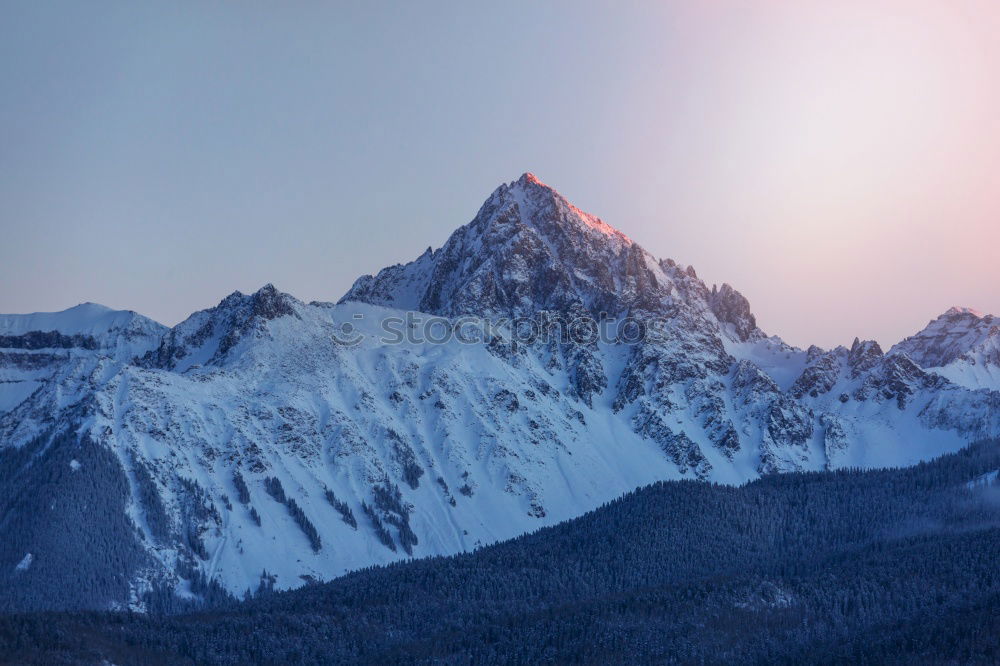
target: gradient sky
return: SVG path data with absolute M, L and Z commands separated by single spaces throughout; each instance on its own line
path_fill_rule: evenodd
M 856 334 L 890 345 L 954 304 L 1000 314 L 1000 5 L 990 1 L 687 2 L 321 3 L 299 2 L 38 2 L 3 2 L 0 28 L 0 312 L 59 310 L 87 300 L 134 309 L 170 325 L 238 289 L 249 293 L 268 281 L 304 300 L 337 300 L 357 276 L 414 257 L 469 220 L 494 187 L 529 170 L 660 257 L 694 265 L 705 281 L 730 283 L 747 295 L 762 327 L 795 344 L 848 345 Z

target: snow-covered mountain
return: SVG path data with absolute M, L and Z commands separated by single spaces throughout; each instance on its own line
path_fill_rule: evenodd
M 924 329 L 915 335 L 907 338 L 893 347 L 890 353 L 904 353 L 923 367 L 928 368 L 958 384 L 973 388 L 988 388 L 1000 391 L 1000 318 L 980 313 L 974 309 L 953 307 L 933 321 Z
M 20 315 L 0 315 L 0 414 L 14 408 L 47 380 L 52 378 L 68 364 L 92 364 L 98 356 L 107 356 L 119 362 L 125 362 L 157 346 L 167 328 L 132 311 L 117 311 L 92 303 L 85 303 L 61 312 Z
M 137 315 L 85 305 L 57 314 L 0 317 L 0 585 L 0 607 L 142 606 L 150 589 L 200 596 L 212 579 L 234 594 L 259 585 L 263 570 L 278 587 L 290 587 L 398 558 L 457 552 L 576 516 L 637 486 L 659 479 L 689 477 L 736 484 L 765 472 L 914 463 L 1000 430 L 1000 392 L 947 377 L 932 341 L 952 334 L 950 313 L 924 345 L 906 340 L 886 356 L 875 342 L 855 341 L 851 348 L 798 350 L 759 330 L 746 299 L 728 285 L 708 287 L 691 268 L 654 257 L 606 223 L 577 209 L 555 191 L 527 174 L 493 192 L 472 221 L 456 231 L 442 248 L 360 279 L 338 303 L 304 303 L 268 285 L 250 296 L 237 292 L 169 330 Z M 963 342 L 960 357 L 985 346 Z

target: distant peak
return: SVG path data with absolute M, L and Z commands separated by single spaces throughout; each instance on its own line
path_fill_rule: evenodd
M 984 317 L 983 313 L 973 308 L 965 307 L 953 306 L 944 313 L 944 316 L 971 315 L 978 318 L 982 318 Z
M 253 300 L 258 300 L 261 298 L 269 298 L 281 295 L 281 293 L 276 289 L 272 283 L 267 283 L 256 291 L 250 294 L 246 294 L 239 290 L 235 290 L 224 298 L 219 305 L 228 304 L 234 305 L 243 302 L 248 299 Z
M 524 172 L 516 182 L 523 185 L 528 184 L 538 185 L 548 187 L 531 172 Z
M 873 340 L 861 340 L 856 337 L 848 353 L 848 362 L 852 369 L 852 376 L 857 377 L 860 373 L 871 369 L 876 366 L 883 357 L 884 353 L 879 344 Z
M 234 313 L 243 318 L 249 313 L 250 316 L 258 316 L 266 320 L 274 319 L 284 315 L 295 314 L 293 305 L 296 301 L 293 297 L 280 291 L 269 282 L 252 294 L 245 294 L 238 290 L 233 292 L 226 297 L 212 310 L 218 311 L 227 316 Z
M 871 340 L 860 340 L 857 336 L 853 342 L 850 350 L 850 354 L 855 355 L 866 355 L 873 354 L 879 356 L 883 355 L 883 351 L 877 341 Z

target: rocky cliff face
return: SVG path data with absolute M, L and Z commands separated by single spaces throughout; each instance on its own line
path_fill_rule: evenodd
M 167 594 L 203 598 L 216 583 L 235 594 L 266 581 L 286 588 L 401 557 L 459 552 L 580 514 L 639 485 L 665 478 L 701 478 L 734 484 L 767 472 L 914 463 L 1000 429 L 1000 393 L 950 379 L 939 361 L 986 363 L 992 334 L 984 316 L 946 313 L 932 333 L 918 334 L 884 354 L 876 343 L 855 341 L 851 348 L 798 350 L 760 331 L 746 299 L 729 285 L 707 286 L 692 268 L 654 257 L 617 230 L 578 209 L 530 174 L 496 189 L 470 223 L 457 230 L 440 249 L 358 280 L 338 304 L 301 302 L 269 285 L 252 295 L 235 293 L 169 330 L 132 313 L 99 310 L 0 318 L 0 464 L 9 478 L 66 478 L 79 497 L 109 497 L 87 530 L 54 531 L 24 507 L 56 506 L 59 485 L 0 483 L 0 574 L 8 607 L 26 607 L 25 585 L 71 585 L 66 555 L 123 562 L 118 580 L 76 594 L 74 604 L 144 607 Z

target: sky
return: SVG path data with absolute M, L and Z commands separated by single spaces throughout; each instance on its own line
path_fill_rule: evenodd
M 530 170 L 578 206 L 625 232 L 654 255 L 693 265 L 707 283 L 728 282 L 747 296 L 762 328 L 798 346 L 849 344 L 856 335 L 891 345 L 955 304 L 1000 313 L 1000 3 L 973 0 L 688 2 L 194 2 L 37 1 L 0 5 L 0 312 L 56 311 L 87 301 L 139 311 L 170 326 L 237 289 L 249 293 L 269 282 L 303 300 L 337 300 L 358 276 L 413 258 L 470 220 L 494 187 Z

